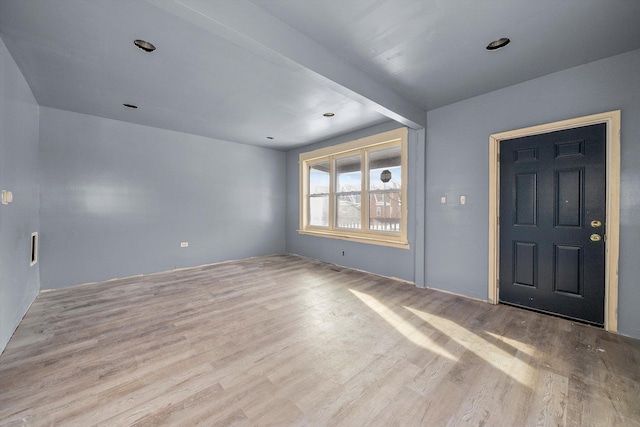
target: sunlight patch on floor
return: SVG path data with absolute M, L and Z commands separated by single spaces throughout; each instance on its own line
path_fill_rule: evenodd
M 494 368 L 509 376 L 522 385 L 529 387 L 533 386 L 532 382 L 535 375 L 535 369 L 528 363 L 522 360 L 521 357 L 528 357 L 532 355 L 514 346 L 514 354 L 511 354 L 497 346 L 489 342 L 485 339 L 452 321 L 436 315 L 405 306 L 403 307 L 426 322 L 433 328 L 448 336 L 460 345 L 464 347 L 489 364 Z M 525 349 L 531 353 L 533 349 Z
M 364 293 L 349 289 L 349 291 L 393 327 L 409 341 L 418 346 L 435 353 L 450 360 L 457 361 L 458 358 L 443 348 L 432 339 L 409 322 L 397 314 L 375 298 Z
M 514 348 L 523 353 L 527 354 L 528 356 L 535 357 L 536 355 L 536 351 L 534 346 L 522 342 L 511 338 L 506 337 L 490 332 L 484 332 L 488 335 Z

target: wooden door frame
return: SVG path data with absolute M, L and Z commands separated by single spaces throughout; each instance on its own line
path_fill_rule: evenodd
M 489 254 L 488 301 L 493 304 L 499 304 L 499 203 L 500 167 L 499 163 L 500 149 L 500 143 L 504 140 L 568 129 L 602 123 L 606 123 L 606 220 L 605 239 L 606 243 L 605 262 L 605 288 L 604 329 L 611 332 L 618 332 L 618 272 L 619 250 L 620 172 L 620 110 L 608 112 L 535 126 L 494 134 L 489 137 Z

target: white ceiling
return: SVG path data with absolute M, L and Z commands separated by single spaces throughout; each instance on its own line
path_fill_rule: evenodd
M 253 0 L 0 0 L 0 36 L 22 71 L 40 105 L 237 142 L 286 150 L 390 120 L 415 128 L 425 125 L 424 111 L 581 64 L 640 48 L 640 0 Z M 503 50 L 488 53 L 484 48 L 490 41 L 505 36 L 513 42 Z M 148 55 L 134 47 L 133 40 L 140 38 L 157 45 L 157 51 Z M 137 111 L 124 109 L 123 102 L 139 105 Z M 335 112 L 335 118 L 322 117 L 324 112 Z

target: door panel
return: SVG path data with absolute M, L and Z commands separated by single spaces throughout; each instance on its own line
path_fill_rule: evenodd
M 536 282 L 535 278 L 537 269 L 536 250 L 536 243 L 520 242 L 514 242 L 514 277 L 513 282 L 518 285 L 531 286 L 536 287 Z
M 554 287 L 554 291 L 567 293 L 576 296 L 583 296 L 581 289 L 583 288 L 581 271 L 583 270 L 582 253 L 582 247 L 577 246 L 559 245 L 555 245 L 555 256 L 554 260 L 555 266 Z
M 582 195 L 583 181 L 583 168 L 576 170 L 560 170 L 556 171 L 556 179 L 554 192 L 555 198 L 554 202 L 556 207 L 556 219 L 555 223 L 557 227 L 582 227 L 583 199 Z
M 500 301 L 581 320 L 600 325 L 604 323 L 605 210 L 606 197 L 605 148 L 606 124 L 600 124 L 504 141 L 500 145 L 500 250 L 499 295 Z M 593 220 L 601 222 L 599 226 L 592 227 Z
M 537 191 L 536 187 L 537 179 L 537 174 L 516 174 L 516 217 L 515 224 L 520 226 L 527 225 L 535 226 L 537 223 Z

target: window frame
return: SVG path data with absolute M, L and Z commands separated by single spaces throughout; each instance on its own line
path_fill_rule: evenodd
M 408 184 L 408 128 L 401 128 L 348 142 L 299 154 L 299 195 L 300 199 L 299 216 L 299 234 L 311 235 L 409 249 L 409 243 L 407 239 L 407 216 L 408 208 L 407 204 Z M 369 220 L 370 198 L 373 193 L 369 193 L 369 161 L 368 152 L 390 147 L 399 146 L 401 150 L 401 197 L 400 232 L 394 232 L 370 230 Z M 337 159 L 357 154 L 361 154 L 361 223 L 362 229 L 354 229 L 340 228 L 336 226 L 336 178 L 335 164 Z M 309 208 L 310 188 L 309 176 L 310 166 L 328 160 L 330 180 L 329 186 L 328 227 L 310 225 L 310 212 Z

